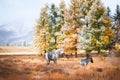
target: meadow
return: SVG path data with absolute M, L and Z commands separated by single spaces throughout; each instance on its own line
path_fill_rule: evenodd
M 120 57 L 107 57 L 95 56 L 93 57 L 94 63 L 90 63 L 86 66 L 88 67 L 82 67 L 79 62 L 80 62 L 80 60 L 85 58 L 86 57 L 81 57 L 73 58 L 75 57 L 70 58 L 66 58 L 66 57 L 58 59 L 58 64 L 54 64 L 52 61 L 49 66 L 48 64 L 47 66 L 46 61 L 44 58 L 44 56 L 37 56 L 33 54 L 34 55 L 25 55 L 21 54 L 23 55 L 0 55 L 0 80 L 119 80 L 120 78 Z M 24 47 L 23 53 L 25 51 L 26 53 L 32 52 L 31 49 L 29 52 L 29 50 L 25 48 Z M 20 50 L 19 49 L 15 51 L 15 47 L 14 46 L 14 51 L 13 53 L 18 53 L 16 52 Z M 12 54 L 12 51 L 11 52 L 8 54 Z M 11 48 L 9 49 L 13 50 Z M 22 49 L 23 49 L 23 48 L 19 48 Z M 3 53 L 2 50 L 1 52 Z M 22 54 L 22 51 L 21 52 Z

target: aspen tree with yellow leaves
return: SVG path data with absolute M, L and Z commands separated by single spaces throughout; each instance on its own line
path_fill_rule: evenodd
M 35 46 L 38 50 L 38 52 L 39 54 L 43 54 L 50 49 L 49 48 L 48 40 L 52 39 L 51 38 L 49 35 L 50 24 L 48 10 L 49 8 L 47 4 L 41 11 L 40 13 L 40 17 L 37 21 L 37 25 L 35 27 L 35 37 L 34 42 Z
M 65 22 L 63 27 L 62 25 L 62 30 L 65 38 L 64 41 L 65 52 L 69 54 L 70 54 L 74 53 L 77 58 L 78 44 L 78 38 L 79 40 L 78 33 L 79 29 L 82 27 L 82 23 L 84 23 L 80 20 L 84 15 L 82 13 L 82 9 L 79 8 L 82 7 L 84 0 L 71 0 L 71 4 L 69 8 L 67 8 L 67 10 L 65 12 L 64 16 Z

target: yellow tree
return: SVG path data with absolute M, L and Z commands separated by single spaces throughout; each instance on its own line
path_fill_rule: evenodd
M 83 4 L 84 0 L 71 0 L 71 3 L 70 8 L 69 8 L 65 10 L 64 18 L 65 22 L 63 27 L 62 25 L 62 29 L 64 37 L 65 37 L 64 42 L 65 52 L 71 54 L 71 53 L 75 53 L 75 54 L 77 58 L 78 44 L 78 38 L 79 40 L 78 35 L 78 30 L 82 27 L 82 23 L 84 23 L 80 20 L 84 15 L 82 13 L 82 9 L 81 8 Z
M 92 5 L 95 1 L 96 0 L 84 0 L 84 2 L 82 6 L 81 5 L 82 12 L 84 15 L 84 17 L 87 15 L 90 10 Z
M 49 50 L 49 44 L 48 40 L 52 39 L 51 38 L 49 35 L 50 25 L 48 11 L 49 8 L 47 4 L 41 11 L 40 16 L 40 17 L 37 22 L 37 25 L 35 27 L 35 38 L 34 42 L 37 49 L 38 49 L 38 53 L 40 54 L 44 54 L 45 52 Z

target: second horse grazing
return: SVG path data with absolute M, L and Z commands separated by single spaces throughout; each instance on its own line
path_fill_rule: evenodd
M 89 58 L 80 60 L 80 64 L 85 67 L 86 67 L 89 62 L 93 63 L 93 61 L 92 57 Z

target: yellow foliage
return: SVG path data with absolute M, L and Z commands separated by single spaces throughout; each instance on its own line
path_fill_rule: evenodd
M 105 44 L 108 45 L 109 43 L 109 37 L 107 36 L 105 36 L 104 39 Z
M 106 51 L 105 50 L 101 50 L 101 54 L 103 57 L 106 53 Z
M 47 12 L 48 8 L 48 5 L 47 5 L 41 10 L 40 17 L 37 22 L 37 24 L 35 28 L 35 37 L 34 42 L 36 43 L 34 43 L 37 49 L 38 49 L 38 53 L 42 54 L 46 53 L 44 52 L 47 51 L 49 48 L 49 44 L 48 46 L 47 40 L 51 38 L 50 37 L 47 33 L 49 29 L 50 25 L 49 19 L 48 21 L 49 16 Z

